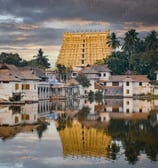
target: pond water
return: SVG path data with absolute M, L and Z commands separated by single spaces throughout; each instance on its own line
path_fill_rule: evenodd
M 86 99 L 77 100 L 55 101 L 51 102 L 47 101 L 43 101 L 33 104 L 27 104 L 23 106 L 0 106 L 0 168 L 44 168 L 42 167 L 53 168 L 73 167 L 84 168 L 100 168 L 107 167 L 114 168 L 118 167 L 127 168 L 141 168 L 139 167 L 147 168 L 151 167 L 154 168 L 158 167 L 158 100 L 154 100 L 150 101 L 146 100 L 136 100 L 128 98 L 129 99 L 108 99 L 97 102 L 91 102 Z M 38 122 L 39 117 L 42 122 Z

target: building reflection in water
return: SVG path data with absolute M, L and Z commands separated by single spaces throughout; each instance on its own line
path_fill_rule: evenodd
M 63 119 L 61 118 L 56 121 L 57 130 L 58 130 L 63 148 L 63 154 L 65 158 L 70 156 L 75 157 L 103 157 L 109 159 L 115 160 L 121 155 L 125 155 L 125 157 L 131 164 L 135 164 L 139 159 L 139 155 L 150 159 L 153 161 L 158 161 L 158 101 L 156 100 L 151 101 L 143 100 L 135 100 L 128 98 L 125 99 L 107 99 L 100 103 L 94 102 L 90 102 L 85 99 L 80 100 L 78 113 L 74 113 L 74 115 L 70 115 L 65 110 L 65 115 Z
M 105 133 L 106 132 L 102 129 L 103 130 L 98 130 L 94 128 L 86 127 L 76 120 L 75 119 L 72 123 L 72 125 L 70 126 L 66 124 L 65 128 L 63 129 L 59 129 L 59 124 L 57 127 L 61 140 L 63 149 L 63 153 L 64 157 L 73 156 L 79 157 L 77 156 L 84 157 L 102 157 L 109 158 L 109 149 L 111 142 L 111 137 Z
M 36 103 L 32 103 L 34 104 L 29 104 L 14 106 L 1 106 L 0 109 L 0 125 L 6 125 L 13 126 L 21 124 L 32 124 L 37 123 L 38 115 L 38 110 L 37 112 L 38 104 Z
M 35 129 L 39 138 L 43 137 L 42 136 L 42 132 L 46 129 L 47 126 L 45 124 L 39 123 L 38 118 L 38 103 L 35 103 L 31 104 L 20 105 L 8 106 L 0 105 L 0 138 L 2 138 L 4 140 L 9 138 L 13 138 L 17 133 L 24 132 L 33 132 Z

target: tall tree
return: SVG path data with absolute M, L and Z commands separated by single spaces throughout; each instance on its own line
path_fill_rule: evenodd
M 158 33 L 155 31 L 151 31 L 145 39 L 146 49 L 148 51 L 156 51 L 158 48 L 158 38 L 157 37 Z
M 115 52 L 117 48 L 120 47 L 120 42 L 116 36 L 116 35 L 113 31 L 110 36 L 107 38 L 109 39 L 107 43 L 108 45 L 108 46 L 112 47 L 112 48 Z
M 43 51 L 41 50 L 43 49 L 39 49 L 38 52 L 39 53 L 35 56 L 33 57 L 37 58 L 35 60 L 36 67 L 37 66 L 44 69 L 47 68 L 51 67 L 50 66 L 49 59 L 48 60 L 47 56 L 45 56 Z
M 138 45 L 139 40 L 138 35 L 138 34 L 135 29 L 133 29 L 129 30 L 129 31 L 125 33 L 124 43 L 122 47 L 128 54 L 129 64 L 128 70 L 129 68 L 129 70 L 133 70 L 132 63 L 131 64 L 133 55 L 134 54 L 136 53 L 136 49 Z
M 59 81 L 64 80 L 66 80 L 66 67 L 64 65 L 58 64 L 57 63 L 58 75 L 58 79 Z
M 137 44 L 139 39 L 138 36 L 138 34 L 135 29 L 133 29 L 129 30 L 129 31 L 125 33 L 124 43 L 122 48 L 126 51 L 128 52 L 129 56 L 131 56 L 134 52 L 135 54 Z

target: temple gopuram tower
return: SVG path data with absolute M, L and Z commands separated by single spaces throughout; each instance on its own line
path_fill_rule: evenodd
M 58 58 L 56 64 L 60 64 L 65 66 L 68 67 L 83 67 L 89 65 L 93 65 L 97 60 L 101 60 L 111 55 L 112 50 L 111 47 L 109 47 L 107 43 L 108 41 L 108 36 L 110 36 L 110 32 L 108 29 L 107 31 L 101 32 L 75 32 L 71 33 L 69 32 L 65 32 L 64 35 L 62 44 Z

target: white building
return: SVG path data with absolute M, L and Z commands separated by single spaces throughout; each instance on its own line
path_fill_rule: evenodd
M 7 101 L 11 99 L 17 98 L 18 96 L 21 97 L 20 101 L 38 101 L 38 86 L 39 78 L 33 74 L 31 70 L 27 69 L 18 68 L 13 65 L 4 64 L 0 64 L 0 99 L 3 101 Z
M 81 72 L 85 74 L 90 81 L 91 85 L 90 87 L 80 89 L 81 95 L 86 95 L 91 90 L 95 92 L 99 90 L 103 92 L 105 96 L 116 96 L 131 97 L 137 95 L 145 95 L 149 93 L 151 93 L 151 87 L 149 81 L 149 80 L 146 75 L 111 75 L 109 68 L 108 69 L 107 65 L 94 65 L 96 66 L 91 66 L 84 68 Z
M 12 126 L 22 124 L 33 124 L 37 123 L 38 117 L 38 103 L 34 103 L 30 104 L 26 104 L 22 106 L 5 106 L 1 107 L 0 112 L 1 116 L 0 114 L 0 125 L 7 125 Z

